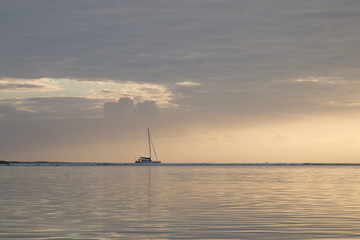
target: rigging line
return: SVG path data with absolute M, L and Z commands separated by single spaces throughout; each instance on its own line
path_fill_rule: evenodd
M 154 153 L 157 160 L 159 160 L 154 146 L 152 139 L 151 140 L 151 144 L 153 148 Z
M 143 150 L 144 154 L 143 156 L 147 156 L 148 146 L 148 140 L 149 139 L 145 138 L 144 147 L 144 152 Z

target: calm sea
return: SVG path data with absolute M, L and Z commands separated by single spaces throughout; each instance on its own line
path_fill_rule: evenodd
M 278 240 L 303 239 L 360 239 L 360 167 L 348 166 L 1 166 L 0 171 L 0 239 L 234 239 L 274 239 Z

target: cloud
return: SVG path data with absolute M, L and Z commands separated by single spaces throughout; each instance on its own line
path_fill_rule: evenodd
M 135 104 L 130 98 L 126 97 L 122 97 L 116 102 L 108 102 L 104 103 L 104 118 L 107 119 L 122 120 L 126 120 L 131 119 L 132 121 L 138 118 L 150 117 L 159 113 L 159 109 L 154 101 L 147 101 L 139 102 Z
M 104 103 L 104 117 L 107 118 L 119 118 L 123 117 L 126 118 L 132 115 L 133 111 L 135 106 L 133 102 L 130 98 L 121 98 L 117 101 L 119 102 L 108 102 Z
M 118 99 L 122 97 L 128 97 L 134 100 L 136 103 L 146 101 L 155 101 L 156 105 L 162 108 L 167 108 L 177 106 L 174 102 L 174 95 L 168 87 L 162 85 L 143 83 L 130 82 L 130 81 L 125 82 L 106 79 L 74 79 L 43 78 L 39 79 L 4 79 L 0 80 L 0 89 L 2 102 L 12 103 L 16 109 L 21 110 L 46 114 L 53 117 L 72 117 L 71 114 L 78 116 L 99 117 L 99 110 L 104 102 Z
M 357 12 L 360 3 L 353 1 L 340 2 L 331 0 L 321 4 L 317 2 L 301 2 L 286 5 L 286 1 L 216 1 L 200 0 L 191 2 L 145 1 L 104 1 L 100 4 L 95 1 L 59 2 L 30 0 L 21 4 L 8 0 L 1 3 L 1 8 L 5 10 L 2 20 L 5 28 L 0 39 L 2 46 L 2 62 L 0 70 L 3 76 L 31 77 L 36 78 L 47 76 L 68 77 L 83 79 L 89 78 L 128 79 L 138 82 L 148 82 L 160 84 L 181 82 L 185 79 L 201 78 L 203 82 L 212 77 L 226 77 L 230 83 L 245 81 L 250 78 L 255 81 L 264 81 L 268 78 L 291 78 L 299 74 L 320 75 L 326 72 L 331 75 L 341 75 L 353 73 L 357 63 L 358 38 L 355 31 L 359 20 Z M 228 85 L 227 81 L 222 81 L 221 85 Z
M 36 92 L 53 91 L 57 91 L 61 89 L 59 86 L 57 86 L 56 82 L 48 78 L 32 79 L 25 79 L 7 78 L 3 78 L 5 79 L 0 79 L 0 91 L 5 92 Z
M 301 78 L 293 79 L 290 81 L 297 83 L 312 83 L 329 84 L 343 84 L 344 82 L 344 80 L 334 77 L 304 77 L 306 78 Z
M 37 98 L 11 99 L 0 100 L 0 107 L 7 109 L 7 111 L 2 111 L 0 116 L 15 120 L 21 115 L 22 121 L 26 121 L 28 119 L 58 119 L 71 118 L 100 117 L 102 114 L 102 107 L 103 101 L 97 99 L 93 99 L 78 97 L 41 97 Z
M 154 101 L 145 101 L 143 102 L 138 102 L 135 107 L 134 110 L 135 117 L 136 116 L 141 117 L 145 115 L 146 116 L 151 116 L 159 114 L 159 109 Z
M 0 99 L 20 98 L 43 97 L 80 97 L 93 98 L 107 100 L 115 100 L 121 97 L 129 97 L 137 101 L 155 101 L 160 106 L 165 108 L 175 106 L 174 100 L 174 96 L 170 89 L 164 85 L 159 84 L 141 83 L 134 82 L 116 79 L 79 79 L 57 78 L 41 78 L 37 79 L 0 79 L 0 92 L 2 92 Z
M 16 119 L 16 117 L 20 117 L 20 116 L 25 114 L 29 112 L 25 111 L 19 109 L 15 106 L 13 102 L 5 101 L 0 101 L 0 119 L 3 118 L 10 116 Z
M 90 96 L 94 98 L 109 99 L 107 100 L 113 99 L 117 99 L 119 96 L 134 99 L 135 102 L 150 101 L 154 101 L 159 106 L 165 108 L 177 106 L 174 102 L 174 94 L 166 86 L 154 84 L 134 83 L 121 83 L 117 85 L 119 86 L 115 86 L 111 89 L 105 89 L 97 91 L 93 91 Z
M 181 81 L 183 82 L 178 82 L 174 84 L 180 86 L 192 87 L 201 85 L 200 83 L 189 81 Z
M 211 112 L 228 110 L 226 114 L 239 113 L 270 112 L 307 110 L 309 114 L 322 109 L 328 111 L 330 107 L 319 103 L 333 101 L 341 94 L 343 98 L 353 98 L 352 94 L 339 85 L 345 78 L 348 85 L 356 85 L 358 76 L 359 44 L 356 30 L 359 20 L 357 13 L 360 3 L 352 1 L 301 2 L 289 4 L 284 1 L 215 1 L 199 0 L 191 2 L 145 1 L 97 1 L 59 2 L 46 1 L 34 2 L 30 0 L 25 3 L 1 1 L 2 9 L 7 9 L 3 16 L 4 30 L 0 37 L 1 59 L 0 71 L 3 78 L 36 79 L 52 76 L 56 79 L 76 79 L 66 86 L 60 80 L 55 85 L 63 89 L 57 96 L 98 98 L 104 101 L 114 101 L 121 97 L 129 97 L 135 101 L 155 101 L 160 108 L 183 107 L 193 111 Z M 27 87 L 28 91 L 35 91 L 36 86 L 6 85 L 6 89 L 18 89 Z M 90 87 L 86 79 L 98 79 L 93 83 L 109 83 L 104 86 Z M 54 97 L 53 92 L 43 92 L 41 97 Z M 319 85 L 313 90 L 306 84 Z M 322 76 L 337 76 L 332 78 Z M 27 97 L 40 97 L 32 95 Z

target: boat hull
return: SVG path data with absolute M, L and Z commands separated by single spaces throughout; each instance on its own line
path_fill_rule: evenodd
M 161 164 L 161 162 L 159 161 L 143 162 L 137 162 L 137 161 L 134 163 L 139 164 Z
M 149 164 L 158 163 L 162 163 L 159 161 L 152 161 L 151 158 L 147 157 L 142 157 L 138 158 L 135 162 L 135 163 L 140 164 Z

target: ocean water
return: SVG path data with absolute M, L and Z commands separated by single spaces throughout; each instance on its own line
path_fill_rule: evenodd
M 352 166 L 213 166 L 0 166 L 0 239 L 234 239 L 274 239 L 278 240 L 303 239 L 360 239 L 360 167 Z

